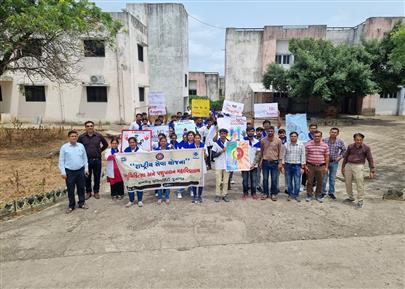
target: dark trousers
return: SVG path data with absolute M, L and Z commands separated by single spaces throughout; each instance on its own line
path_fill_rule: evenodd
M 124 184 L 123 182 L 119 182 L 112 185 L 110 185 L 111 191 L 111 195 L 112 197 L 117 196 L 123 196 L 124 194 Z
M 243 193 L 248 193 L 249 191 L 249 186 L 251 190 L 251 194 L 253 195 L 256 193 L 257 181 L 257 168 L 255 168 L 249 171 L 242 171 L 242 175 L 243 181 L 242 183 L 243 187 Z
M 95 193 L 99 193 L 100 187 L 101 167 L 102 166 L 101 159 L 88 159 L 89 174 L 86 178 L 86 192 L 89 193 L 93 192 Z M 93 190 L 92 187 L 92 177 L 94 175 L 94 180 Z
M 208 168 L 211 169 L 212 153 L 212 147 L 214 146 L 207 146 L 207 152 L 208 156 L 206 158 L 206 163 Z
M 73 170 L 65 169 L 66 171 L 66 184 L 68 193 L 69 207 L 70 208 L 74 209 L 75 207 L 75 188 L 77 189 L 78 199 L 79 197 L 78 206 L 80 207 L 84 205 L 85 201 L 85 178 L 84 167 L 78 170 Z
M 279 176 L 278 163 L 279 165 L 278 160 L 271 161 L 269 160 L 263 160 L 262 163 L 263 185 L 263 193 L 268 196 L 269 196 L 269 173 L 271 177 L 271 184 L 270 191 L 272 195 L 277 195 L 279 190 L 278 188 Z

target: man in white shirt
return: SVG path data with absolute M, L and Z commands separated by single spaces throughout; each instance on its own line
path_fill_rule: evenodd
M 227 198 L 228 188 L 229 172 L 226 171 L 226 161 L 225 157 L 226 147 L 228 140 L 227 141 L 228 129 L 220 129 L 219 133 L 220 137 L 213 145 L 212 152 L 215 159 L 216 181 L 216 193 L 215 202 L 219 202 L 222 198 L 226 203 L 230 201 L 228 197 Z
M 85 148 L 82 144 L 77 142 L 78 138 L 78 134 L 74 129 L 68 132 L 69 142 L 63 145 L 60 150 L 59 161 L 59 167 L 62 178 L 66 180 L 66 184 L 68 192 L 69 206 L 66 213 L 71 213 L 75 207 L 75 188 L 76 186 L 79 200 L 78 203 L 79 208 L 85 209 L 89 208 L 85 204 L 85 175 L 88 175 L 88 161 Z
M 132 130 L 142 130 L 143 122 L 142 123 L 143 118 L 141 113 L 137 113 L 136 116 L 136 120 L 130 124 L 130 125 L 129 129 Z
M 243 185 L 243 199 L 246 200 L 249 194 L 249 188 L 250 186 L 251 194 L 253 199 L 258 199 L 256 192 L 257 184 L 257 169 L 260 158 L 260 141 L 254 137 L 255 131 L 254 127 L 251 126 L 246 128 L 247 136 L 243 139 L 249 143 L 248 153 L 250 166 L 251 166 L 249 171 L 242 171 Z

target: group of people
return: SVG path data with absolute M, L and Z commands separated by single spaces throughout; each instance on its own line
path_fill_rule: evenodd
M 370 171 L 369 177 L 374 178 L 375 169 L 370 147 L 363 143 L 364 135 L 360 133 L 353 134 L 354 143 L 346 147 L 342 139 L 338 138 L 339 128 L 330 128 L 329 137 L 324 138 L 316 124 L 309 124 L 308 142 L 303 144 L 298 141 L 299 136 L 298 132 L 290 132 L 287 142 L 286 131 L 281 128 L 281 121 L 279 117 L 277 127 L 272 126 L 269 120 L 263 121 L 263 126 L 254 128 L 254 122 L 248 122 L 244 136 L 244 140 L 249 143 L 248 154 L 250 170 L 242 172 L 242 197 L 245 201 L 250 195 L 254 199 L 277 201 L 279 192 L 279 173 L 285 173 L 285 193 L 288 194 L 287 200 L 301 201 L 300 197 L 301 183 L 306 189 L 305 201 L 310 202 L 314 200 L 322 203 L 326 196 L 336 200 L 335 181 L 339 162 L 342 162 L 341 169 L 345 179 L 346 191 L 348 195 L 346 202 L 355 202 L 351 181 L 356 181 L 357 191 L 357 208 L 363 207 L 364 188 L 363 179 L 363 168 L 367 159 Z M 67 214 L 76 208 L 75 195 L 76 187 L 79 200 L 77 206 L 84 209 L 88 208 L 84 201 L 92 197 L 99 199 L 102 153 L 107 161 L 107 179 L 111 188 L 111 199 L 116 200 L 124 199 L 124 183 L 114 157 L 119 151 L 119 138 L 112 138 L 109 145 L 103 135 L 96 131 L 92 121 L 86 121 L 85 132 L 79 136 L 77 131 L 71 130 L 68 134 L 69 142 L 63 145 L 60 150 L 59 168 L 62 176 L 66 181 L 69 203 Z M 228 192 L 231 187 L 232 172 L 227 172 L 225 153 L 228 140 L 228 131 L 223 128 L 218 130 L 216 117 L 224 117 L 212 114 L 209 118 L 195 118 L 196 130 L 184 133 L 182 140 L 178 140 L 174 130 L 175 121 L 191 119 L 191 115 L 187 113 L 176 113 L 167 124 L 169 128 L 169 135 L 159 134 L 157 142 L 153 144 L 153 150 L 166 150 L 203 148 L 205 156 L 204 174 L 214 166 L 216 179 L 215 202 L 229 202 Z M 143 114 L 137 114 L 136 119 L 129 128 L 135 130 L 144 130 L 153 125 L 158 126 L 166 124 L 166 119 L 160 115 L 153 121 Z M 188 191 L 192 198 L 192 203 L 201 203 L 204 187 L 179 188 L 176 193 L 179 199 Z M 125 206 L 130 207 L 136 203 L 139 207 L 143 206 L 143 191 L 136 191 L 128 191 L 129 202 Z M 123 149 L 123 153 L 132 153 L 143 152 L 134 136 L 128 139 L 129 146 Z M 158 205 L 164 200 L 168 205 L 170 201 L 170 189 L 155 190 Z

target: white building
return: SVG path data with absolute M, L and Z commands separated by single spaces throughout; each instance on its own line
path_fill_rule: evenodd
M 84 54 L 79 64 L 81 69 L 77 76 L 78 82 L 73 84 L 65 85 L 59 85 L 44 79 L 36 78 L 33 83 L 24 75 L 19 73 L 3 75 L 0 79 L 0 114 L 2 122 L 7 122 L 15 118 L 28 122 L 39 119 L 45 122 L 82 122 L 86 120 L 120 123 L 133 121 L 136 113 L 147 111 L 149 91 L 162 91 L 166 93 L 169 113 L 184 109 L 188 100 L 187 76 L 188 58 L 188 43 L 187 14 L 182 4 L 128 4 L 124 11 L 112 13 L 113 18 L 121 20 L 123 24 L 123 28 L 116 38 L 114 47 L 110 48 L 102 39 L 80 39 L 84 48 Z
M 254 103 L 273 102 L 278 102 L 282 112 L 302 112 L 317 113 L 322 112 L 324 104 L 317 99 L 302 100 L 289 98 L 287 94 L 265 89 L 262 84 L 262 79 L 268 65 L 275 62 L 288 69 L 294 63 L 294 56 L 289 50 L 289 40 L 296 38 L 303 38 L 326 39 L 336 43 L 344 43 L 359 44 L 362 40 L 381 39 L 385 33 L 391 30 L 398 21 L 405 22 L 405 17 L 373 17 L 367 19 L 362 23 L 354 27 L 328 27 L 324 25 L 280 26 L 266 26 L 262 28 L 227 28 L 225 43 L 226 50 L 225 61 L 225 98 L 244 103 L 246 112 L 252 112 Z M 347 98 L 342 102 L 341 112 L 351 114 L 380 114 L 405 115 L 404 102 L 404 91 L 385 93 L 381 95 L 372 95 L 356 99 Z

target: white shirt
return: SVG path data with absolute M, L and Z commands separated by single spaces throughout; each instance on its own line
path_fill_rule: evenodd
M 78 170 L 84 167 L 86 172 L 88 172 L 88 161 L 86 151 L 82 143 L 71 144 L 70 142 L 63 145 L 60 150 L 59 161 L 59 168 L 62 175 L 66 176 L 66 169 L 73 170 Z
M 221 155 L 216 158 L 215 159 L 215 169 L 218 170 L 226 170 L 226 160 L 225 156 L 226 154 L 224 151 Z M 217 152 L 217 153 L 222 152 L 223 149 L 219 146 L 217 142 L 214 142 L 213 146 L 212 151 Z M 226 140 L 224 144 L 224 148 L 226 149 L 226 146 L 228 141 Z
M 245 140 L 249 145 L 248 150 L 249 162 L 251 166 L 253 166 L 256 155 L 257 152 L 260 151 L 260 141 L 255 138 L 253 138 L 253 140 L 249 142 L 249 139 Z
M 205 141 L 206 146 L 213 146 L 214 142 L 214 140 L 213 139 L 217 131 L 217 129 L 215 125 L 213 125 L 209 128 L 207 128 L 207 133 Z
M 134 130 L 140 130 L 140 128 L 139 124 L 135 121 L 136 122 L 132 122 L 129 127 L 129 129 Z

